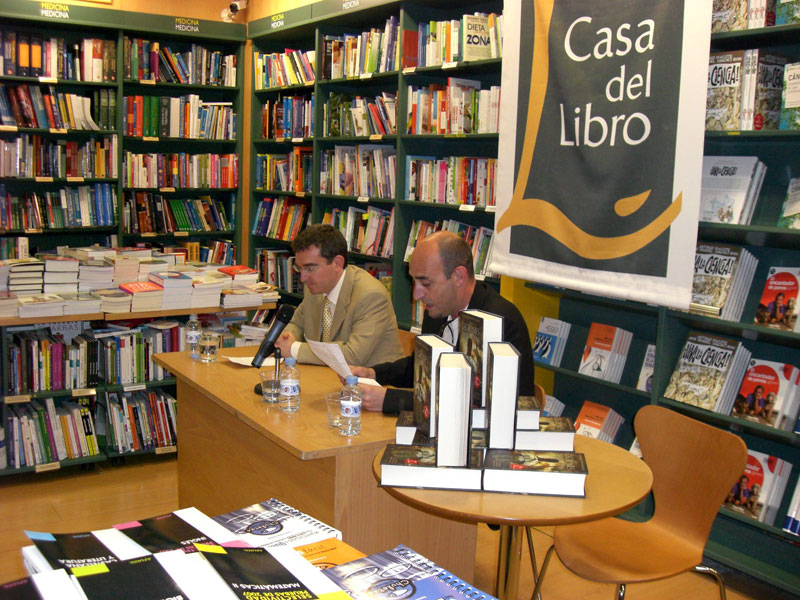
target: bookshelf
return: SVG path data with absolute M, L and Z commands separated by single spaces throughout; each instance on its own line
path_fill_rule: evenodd
M 0 185 L 23 206 L 13 215 L 4 210 L 0 231 L 1 251 L 13 249 L 25 238 L 30 253 L 53 250 L 59 245 L 83 246 L 96 242 L 125 246 L 146 243 L 174 245 L 190 242 L 213 248 L 233 263 L 242 230 L 239 187 L 244 107 L 242 91 L 245 26 L 182 16 L 157 15 L 75 5 L 49 7 L 24 0 L 8 0 L 0 10 L 4 42 L 8 32 L 20 32 L 44 51 L 41 70 L 0 74 L 0 82 L 5 92 L 23 87 L 23 96 L 54 98 L 53 107 L 64 108 L 62 123 L 45 111 L 44 118 L 4 120 L 0 132 L 4 155 L 14 146 L 29 147 L 16 162 L 14 171 L 0 173 Z M 10 374 L 5 370 L 0 378 L 3 424 L 14 404 L 52 397 L 58 407 L 73 398 L 89 398 L 92 406 L 106 405 L 109 394 L 174 387 L 174 378 L 123 384 L 101 383 L 90 388 L 10 395 Z M 187 315 L 201 309 L 118 315 L 104 313 L 47 318 L 0 320 L 0 352 L 8 365 L 11 335 L 39 326 L 90 320 L 149 319 Z M 130 40 L 150 40 L 171 50 L 171 55 L 153 53 L 154 61 L 185 60 L 180 75 L 156 79 L 131 68 Z M 156 210 L 156 196 L 170 209 L 178 204 L 195 213 L 182 213 L 187 222 L 169 227 L 160 226 L 153 213 L 149 227 L 140 228 L 135 206 Z M 101 445 L 97 454 L 77 459 L 45 462 L 34 467 L 0 470 L 0 475 L 47 470 L 102 460 L 121 454 Z M 138 116 L 146 97 L 149 109 L 148 130 L 128 128 L 129 114 Z M 133 155 L 151 158 L 138 165 L 137 178 L 133 178 Z M 78 102 L 98 127 L 94 128 L 86 118 L 77 118 Z M 175 452 L 175 444 L 159 446 L 145 452 Z M 158 178 L 159 159 L 168 170 Z M 169 107 L 173 105 L 173 128 L 169 129 Z M 45 150 L 56 161 L 39 160 Z M 51 216 L 70 203 L 59 219 Z M 206 312 L 227 312 L 220 307 L 210 307 Z M 82 66 L 70 58 L 84 59 Z
M 393 304 L 401 327 L 412 328 L 411 282 L 404 257 L 414 221 L 441 222 L 450 219 L 454 226 L 493 229 L 493 206 L 409 200 L 408 157 L 422 156 L 442 160 L 451 157 L 497 159 L 497 133 L 408 133 L 408 89 L 447 84 L 449 77 L 479 81 L 483 88 L 499 86 L 501 60 L 452 61 L 434 66 L 402 67 L 408 60 L 401 46 L 405 36 L 417 36 L 418 24 L 438 20 L 459 20 L 467 12 L 502 12 L 502 1 L 460 3 L 449 1 L 437 3 L 437 9 L 392 0 L 343 4 L 326 1 L 278 13 L 249 23 L 248 32 L 254 51 L 264 55 L 285 53 L 287 49 L 313 53 L 316 65 L 314 80 L 284 86 L 255 83 L 251 92 L 251 134 L 250 263 L 259 267 L 264 252 L 285 262 L 278 276 L 292 268 L 285 263 L 291 237 L 258 227 L 257 219 L 266 205 L 300 205 L 309 224 L 321 222 L 327 217 L 340 224 L 350 245 L 350 261 L 375 273 L 390 272 Z M 282 136 L 262 121 L 261 106 L 283 103 L 290 96 L 313 106 L 313 127 Z M 274 186 L 262 187 L 264 164 L 310 148 L 311 174 L 289 189 Z M 399 51 L 388 60 L 365 61 L 360 68 L 347 61 L 348 38 L 360 38 L 368 46 L 376 31 L 391 32 L 395 26 Z M 346 127 L 341 120 L 348 104 L 365 107 L 363 126 Z M 350 173 L 350 163 L 356 168 L 363 163 L 370 177 L 339 178 L 335 171 Z M 284 289 L 284 300 L 298 302 L 302 288 L 289 289 L 278 280 L 274 282 Z M 347 234 L 363 219 L 366 241 L 353 239 Z M 342 48 L 343 67 L 331 59 L 337 48 Z M 394 119 L 388 118 L 387 105 L 395 105 Z M 417 53 L 416 43 L 407 45 L 408 54 Z M 374 243 L 368 232 L 372 226 L 378 231 Z
M 767 164 L 767 176 L 750 226 L 700 222 L 698 240 L 742 245 L 760 260 L 739 322 L 735 322 L 632 302 L 621 301 L 529 283 L 525 284 L 546 296 L 559 298 L 558 318 L 573 323 L 560 369 L 537 363 L 537 367 L 553 373 L 555 396 L 566 403 L 565 414 L 574 418 L 584 400 L 592 399 L 609 405 L 626 419 L 615 443 L 629 448 L 633 434 L 631 423 L 638 408 L 649 403 L 658 403 L 713 425 L 736 432 L 743 438 L 749 448 L 782 458 L 794 465 L 774 525 L 768 525 L 723 509 L 718 513 L 706 549 L 707 556 L 796 594 L 800 592 L 800 578 L 797 573 L 798 550 L 796 537 L 782 531 L 781 527 L 800 471 L 800 435 L 705 410 L 662 397 L 689 332 L 695 330 L 739 339 L 758 358 L 800 365 L 800 334 L 770 329 L 753 323 L 769 267 L 800 265 L 800 231 L 775 227 L 790 178 L 797 176 L 798 166 L 794 158 L 800 145 L 800 133 L 791 131 L 706 132 L 705 155 L 755 155 Z M 632 330 L 634 337 L 620 385 L 613 384 L 582 376 L 576 372 L 591 321 L 598 321 Z M 712 50 L 733 50 L 760 47 L 797 58 L 800 28 L 794 25 L 714 34 L 711 40 Z M 656 344 L 656 359 L 652 392 L 636 391 L 636 382 L 647 342 Z M 644 510 L 632 514 L 630 518 L 642 518 Z

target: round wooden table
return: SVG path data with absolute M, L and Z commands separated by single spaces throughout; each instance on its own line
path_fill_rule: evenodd
M 501 493 L 390 487 L 383 487 L 389 494 L 407 504 L 427 513 L 469 523 L 488 523 L 501 525 L 501 530 L 496 587 L 496 595 L 501 600 L 516 600 L 521 552 L 522 528 L 531 526 L 563 525 L 595 520 L 619 514 L 639 503 L 651 490 L 653 478 L 649 467 L 640 459 L 628 451 L 612 444 L 582 436 L 575 436 L 575 451 L 585 454 L 588 470 L 584 498 L 537 495 L 505 494 Z M 382 450 L 373 460 L 373 473 L 380 483 Z M 537 574 L 532 556 L 535 580 Z

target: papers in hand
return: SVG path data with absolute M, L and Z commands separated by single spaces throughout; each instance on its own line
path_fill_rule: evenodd
M 240 365 L 247 366 L 252 366 L 252 362 L 255 356 L 250 356 L 248 357 L 226 357 L 230 361 Z M 267 367 L 274 366 L 275 362 L 274 357 L 267 357 L 262 364 L 262 368 Z
M 309 347 L 318 358 L 337 373 L 341 377 L 345 377 L 352 374 L 346 361 L 339 345 L 335 343 L 327 343 L 308 340 Z

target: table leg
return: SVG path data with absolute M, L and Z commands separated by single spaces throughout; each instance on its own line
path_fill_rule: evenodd
M 498 557 L 495 594 L 499 600 L 516 600 L 517 596 L 520 570 L 522 539 L 521 527 L 503 525 L 500 529 L 500 537 Z

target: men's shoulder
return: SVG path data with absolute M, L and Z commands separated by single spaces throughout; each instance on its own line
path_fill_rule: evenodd
M 504 316 L 511 317 L 511 316 L 523 318 L 521 313 L 517 307 L 489 285 L 481 281 L 477 281 L 469 307 L 476 308 Z

